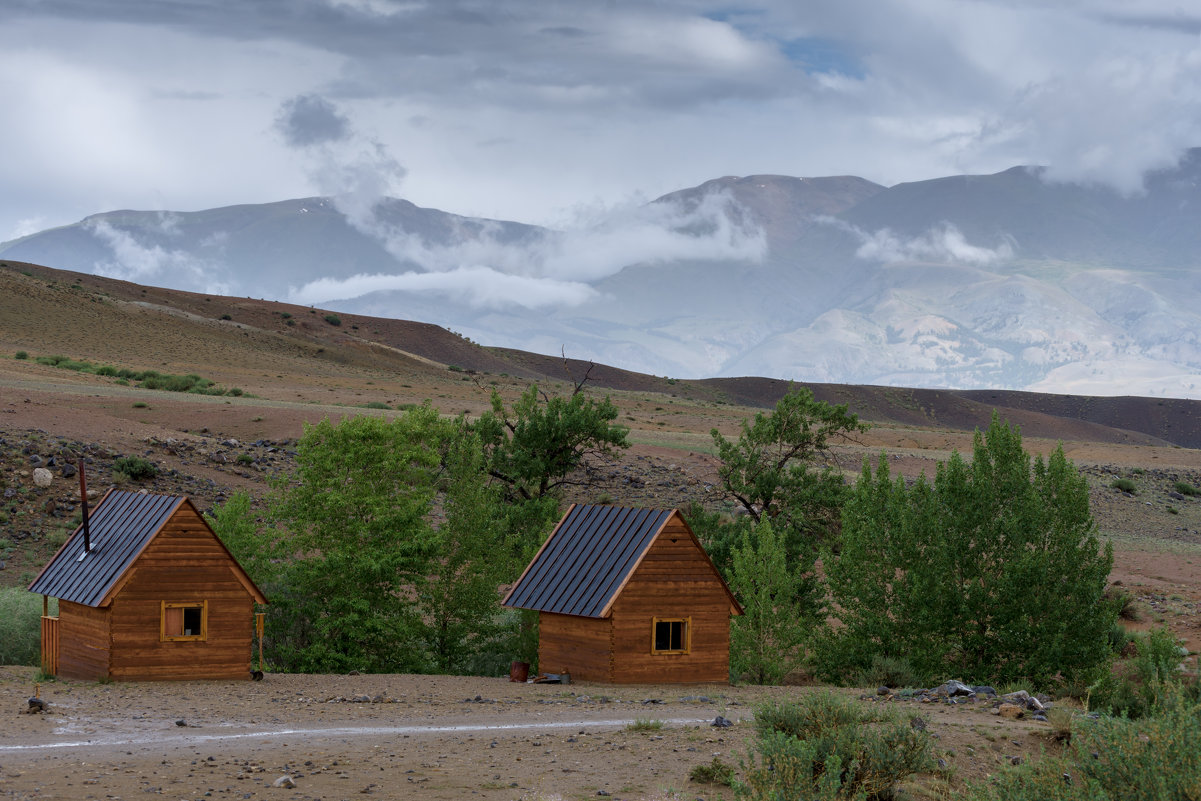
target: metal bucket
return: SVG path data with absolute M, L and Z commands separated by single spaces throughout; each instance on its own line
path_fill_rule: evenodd
M 510 682 L 526 682 L 528 677 L 530 665 L 528 662 L 516 661 L 512 661 L 510 671 Z

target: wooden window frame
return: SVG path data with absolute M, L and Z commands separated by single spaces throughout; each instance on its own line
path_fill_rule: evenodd
M 194 641 L 206 641 L 208 632 L 207 626 L 208 610 L 208 600 L 198 601 L 172 602 L 160 601 L 160 641 L 165 642 Z M 201 612 L 200 634 L 184 635 L 168 635 L 166 629 L 167 610 L 176 608 L 186 609 L 191 608 L 199 608 Z
M 691 645 L 691 616 L 685 617 L 653 617 L 651 629 L 651 655 L 686 655 L 690 653 Z M 682 649 L 657 649 L 657 635 L 658 623 L 683 623 Z

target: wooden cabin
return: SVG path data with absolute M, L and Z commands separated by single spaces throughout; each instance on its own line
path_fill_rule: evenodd
M 728 683 L 729 674 L 730 617 L 743 611 L 679 511 L 628 508 L 604 505 L 572 505 L 502 603 L 509 607 L 539 611 L 539 667 L 543 672 L 570 673 L 573 679 L 619 683 Z
M 252 674 L 252 646 L 255 632 L 254 607 L 267 601 L 187 497 L 111 490 L 35 579 L 28 589 L 44 596 L 44 610 L 50 597 L 58 598 L 58 618 L 43 615 L 43 670 L 67 678 L 95 680 L 250 679 Z

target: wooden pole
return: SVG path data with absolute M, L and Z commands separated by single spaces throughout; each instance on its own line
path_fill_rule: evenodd
M 258 639 L 259 661 L 259 671 L 262 672 L 264 667 L 263 650 L 263 645 L 264 623 L 265 613 L 259 612 L 255 612 L 256 622 L 256 627 Z

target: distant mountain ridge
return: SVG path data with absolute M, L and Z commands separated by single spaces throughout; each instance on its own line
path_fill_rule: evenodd
M 1126 196 L 1102 187 L 1047 182 L 1041 168 L 1017 167 L 991 175 L 961 175 L 885 187 L 854 176 L 807 178 L 767 175 L 719 178 L 660 197 L 631 219 L 601 222 L 595 229 L 562 232 L 511 222 L 462 217 L 392 198 L 359 210 L 324 197 L 190 212 L 110 212 L 0 245 L 0 257 L 184 289 L 307 302 L 306 297 L 342 311 L 436 323 L 488 344 L 593 359 L 645 373 L 686 377 L 753 375 L 821 382 L 974 389 L 1022 389 L 1096 395 L 1120 394 L 1201 397 L 1201 149 L 1193 149 L 1173 169 L 1148 174 L 1144 193 Z

